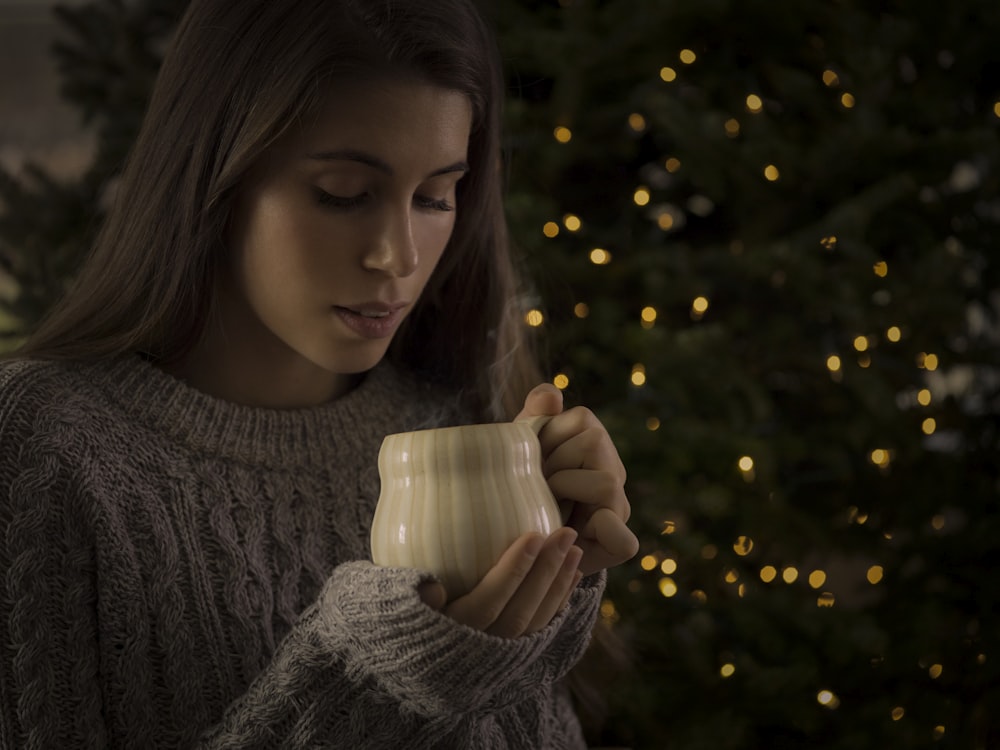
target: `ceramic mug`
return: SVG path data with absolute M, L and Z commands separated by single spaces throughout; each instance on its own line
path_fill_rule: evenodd
M 371 531 L 372 560 L 379 565 L 415 568 L 433 573 L 443 584 L 450 600 L 471 590 L 519 535 L 532 531 L 547 536 L 561 526 L 568 515 L 568 504 L 562 513 L 544 477 L 538 433 L 550 417 L 536 417 L 530 420 L 439 428 L 389 435 L 383 440 L 378 459 L 381 489 Z

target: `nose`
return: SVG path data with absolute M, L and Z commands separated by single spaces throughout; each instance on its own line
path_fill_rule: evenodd
M 413 232 L 411 213 L 408 209 L 394 209 L 379 219 L 379 229 L 368 250 L 363 256 L 362 265 L 367 270 L 395 277 L 406 277 L 414 273 L 418 264 L 418 252 Z

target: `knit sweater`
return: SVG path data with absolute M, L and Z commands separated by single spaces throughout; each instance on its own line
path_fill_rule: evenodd
M 320 407 L 294 410 L 255 409 L 209 397 L 134 355 L 97 363 L 8 362 L 0 366 L 0 748 L 477 748 L 579 748 L 584 740 L 562 680 L 588 644 L 605 576 L 585 578 L 566 607 L 541 633 L 506 640 L 465 627 L 421 603 L 416 586 L 430 576 L 419 571 L 375 566 L 370 562 L 369 531 L 379 488 L 376 457 L 383 435 L 454 421 L 447 400 L 385 362 L 348 395 Z

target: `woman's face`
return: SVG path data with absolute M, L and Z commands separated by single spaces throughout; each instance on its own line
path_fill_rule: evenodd
M 273 391 L 288 391 L 284 397 L 265 396 L 265 400 L 287 405 L 318 402 L 343 393 L 352 375 L 369 370 L 382 359 L 397 329 L 416 304 L 452 235 L 456 214 L 456 185 L 465 173 L 472 109 L 465 95 L 415 81 L 380 80 L 338 86 L 316 118 L 277 144 L 250 174 L 236 200 L 229 237 L 230 265 L 220 295 L 221 318 L 234 355 L 270 374 Z

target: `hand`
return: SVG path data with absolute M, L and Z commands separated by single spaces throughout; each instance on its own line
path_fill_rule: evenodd
M 429 606 L 468 626 L 500 637 L 513 638 L 542 630 L 566 604 L 570 595 L 582 576 L 577 569 L 583 553 L 581 549 L 572 545 L 578 536 L 573 529 L 561 528 L 546 538 L 536 533 L 523 534 L 508 548 L 497 562 L 470 592 L 445 605 L 448 594 L 439 582 L 422 583 L 418 590 L 423 601 Z
M 539 433 L 543 456 L 543 471 L 557 501 L 573 501 L 573 509 L 567 523 L 579 533 L 578 545 L 584 550 L 580 568 L 584 576 L 629 560 L 638 552 L 639 541 L 626 524 L 632 511 L 624 490 L 626 472 L 607 430 L 590 410 L 579 406 L 563 413 L 562 392 L 551 384 L 542 384 L 533 389 L 526 398 L 524 407 L 516 419 L 545 415 L 553 417 Z

